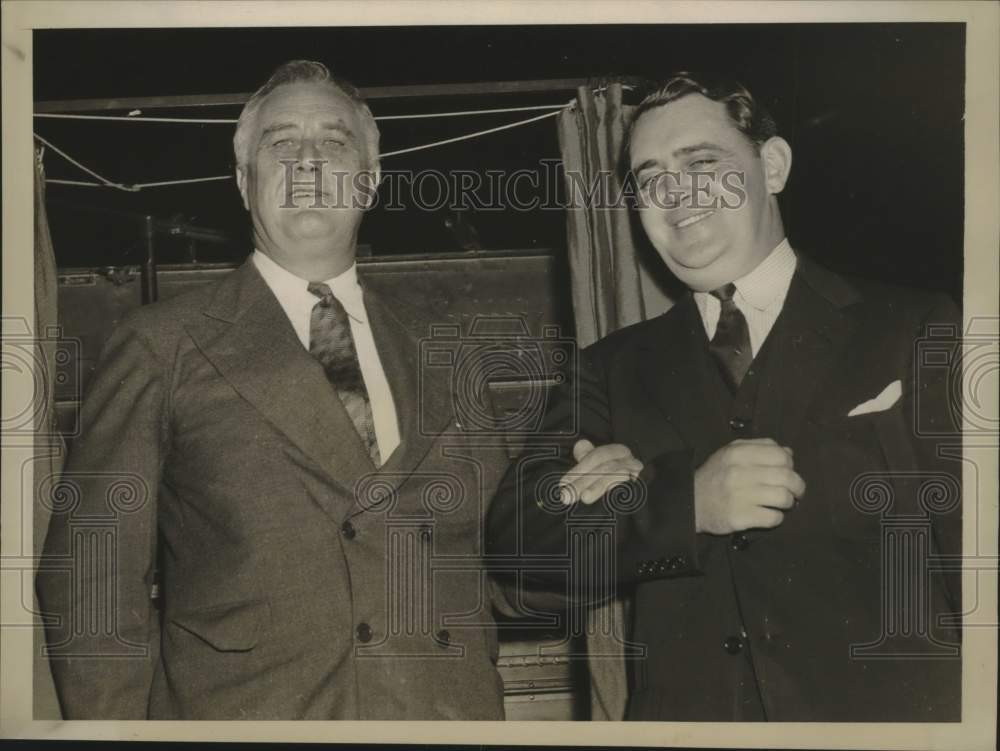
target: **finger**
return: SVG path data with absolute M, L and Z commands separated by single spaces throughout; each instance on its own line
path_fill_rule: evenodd
M 757 507 L 747 518 L 747 524 L 744 528 L 760 528 L 769 529 L 774 528 L 780 525 L 784 519 L 784 515 L 781 511 L 770 508 L 762 507 Z
M 805 490 L 805 482 L 798 473 L 788 467 L 761 467 L 756 471 L 755 478 L 758 482 L 764 485 L 775 486 L 786 489 L 795 497 L 801 497 Z
M 576 474 L 574 473 L 568 473 L 560 479 L 559 483 L 561 487 L 560 496 L 564 503 L 571 503 L 581 499 L 583 492 L 596 482 L 598 478 L 591 473 Z
M 748 444 L 734 447 L 730 461 L 735 464 L 764 466 L 793 467 L 793 462 L 791 455 L 781 447 L 774 444 L 769 445 L 761 444 Z
M 622 471 L 619 465 L 613 462 L 609 462 L 602 466 L 607 468 L 604 472 L 597 468 L 584 472 L 580 472 L 575 468 L 566 473 L 559 481 L 560 485 L 567 489 L 578 499 L 594 485 L 601 482 L 603 475 L 627 474 L 627 471 Z
M 606 490 L 619 482 L 632 480 L 628 473 L 600 473 L 593 472 L 572 477 L 564 476 L 565 481 L 560 491 L 560 498 L 564 505 L 569 505 L 579 500 L 589 504 L 600 498 Z
M 602 474 L 625 473 L 637 476 L 642 470 L 644 466 L 642 462 L 631 456 L 625 459 L 607 461 L 594 468 L 593 473 L 598 474 Z
M 786 510 L 794 506 L 795 498 L 790 491 L 782 487 L 772 486 L 759 486 L 755 492 L 755 505 L 762 507 L 766 507 Z
M 600 478 L 592 476 L 602 468 L 606 473 L 623 472 L 633 476 L 629 479 L 637 478 L 643 467 L 642 463 L 635 459 L 628 447 L 620 444 L 609 444 L 596 448 L 592 448 L 581 461 L 559 479 L 561 501 L 565 506 L 576 502 L 589 487 Z M 581 439 L 574 447 L 574 453 L 580 448 L 580 453 L 593 444 L 585 439 Z
M 582 439 L 577 441 L 573 448 L 572 453 L 575 461 L 578 462 L 582 461 L 590 452 L 594 450 L 594 444 L 590 441 L 586 439 Z
M 627 482 L 635 479 L 641 471 L 643 467 L 642 463 L 633 458 L 623 460 L 612 460 L 604 463 L 586 473 L 579 473 L 575 469 L 568 472 L 560 479 L 560 484 L 566 492 L 560 494 L 564 504 L 571 503 L 576 499 L 583 499 L 590 503 L 603 496 L 607 489 L 622 482 Z
M 579 501 L 579 495 L 574 487 L 570 485 L 561 485 L 559 492 L 559 498 L 562 505 L 566 506 L 571 505 Z
M 585 474 L 593 471 L 599 466 L 609 461 L 632 458 L 632 454 L 629 448 L 621 444 L 606 444 L 592 450 L 570 470 L 569 474 Z
M 586 490 L 582 493 L 581 498 L 582 502 L 589 505 L 595 502 L 601 498 L 610 490 L 616 486 L 626 484 L 631 481 L 631 476 L 627 474 L 618 474 L 616 475 L 602 475 L 598 481 L 594 483 Z

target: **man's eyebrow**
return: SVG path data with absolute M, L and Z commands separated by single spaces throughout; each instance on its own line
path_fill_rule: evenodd
M 324 121 L 319 124 L 319 128 L 327 130 L 339 130 L 353 135 L 353 132 L 343 120 L 336 120 L 334 121 Z
M 662 164 L 658 159 L 652 158 L 644 161 L 638 165 L 632 168 L 634 172 L 638 173 L 646 169 L 661 166 Z
M 701 142 L 692 145 L 679 148 L 673 152 L 673 157 L 681 157 L 699 151 L 713 151 L 729 153 L 727 149 L 717 144 L 710 142 Z
M 677 149 L 672 152 L 672 157 L 676 159 L 698 152 L 705 151 L 712 151 L 730 155 L 731 151 L 718 144 L 710 142 L 700 142 L 695 144 L 682 147 Z M 662 167 L 664 162 L 656 158 L 651 158 L 644 161 L 632 169 L 637 173 L 649 168 Z
M 262 132 L 262 137 L 266 137 L 276 132 L 284 130 L 291 129 L 296 127 L 295 123 L 287 122 L 277 122 L 279 123 L 274 123 L 264 128 Z

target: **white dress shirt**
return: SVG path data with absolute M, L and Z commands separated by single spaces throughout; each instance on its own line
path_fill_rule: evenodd
M 370 400 L 375 432 L 383 465 L 400 443 L 397 415 L 391 391 L 376 347 L 364 304 L 362 290 L 358 282 L 356 264 L 341 274 L 324 282 L 347 312 L 362 375 Z M 311 312 L 320 299 L 308 291 L 308 282 L 285 269 L 264 253 L 255 250 L 251 259 L 287 315 L 302 345 L 309 350 Z
M 771 252 L 761 263 L 745 276 L 734 281 L 736 291 L 733 298 L 736 305 L 747 321 L 752 352 L 755 358 L 782 309 L 796 266 L 796 256 L 785 238 Z M 694 297 L 709 340 L 713 339 L 721 312 L 721 302 L 708 292 L 695 292 Z

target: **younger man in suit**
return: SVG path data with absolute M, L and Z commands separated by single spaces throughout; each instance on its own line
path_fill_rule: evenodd
M 960 323 L 955 307 L 944 297 L 838 276 L 793 251 L 785 236 L 777 199 L 791 170 L 791 148 L 750 93 L 737 83 L 679 74 L 641 102 L 632 120 L 627 157 L 639 187 L 641 225 L 666 265 L 690 290 L 665 315 L 616 332 L 583 352 L 574 383 L 555 397 L 542 432 L 565 440 L 537 439 L 508 473 L 489 513 L 488 549 L 500 568 L 519 557 L 566 556 L 570 546 L 589 551 L 575 565 L 635 590 L 628 637 L 647 648 L 646 657 L 632 665 L 628 718 L 644 720 L 957 721 L 961 709 L 957 576 L 946 582 L 932 562 L 961 552 L 959 460 L 945 458 L 925 432 L 957 436 L 946 369 L 918 370 L 915 349 L 931 325 Z M 601 561 L 584 537 L 568 542 L 568 530 L 584 520 L 614 519 L 615 561 Z M 539 585 L 556 586 L 565 581 L 552 568 L 525 572 Z M 624 509 L 622 492 L 637 502 Z

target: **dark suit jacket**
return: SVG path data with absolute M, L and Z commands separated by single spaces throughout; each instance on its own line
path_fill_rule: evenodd
M 401 424 L 402 443 L 377 471 L 321 367 L 302 347 L 278 302 L 249 261 L 218 283 L 137 311 L 115 328 L 82 409 L 83 431 L 72 450 L 61 487 L 69 500 L 52 519 L 37 590 L 44 612 L 59 619 L 48 631 L 54 675 L 64 715 L 74 719 L 502 719 L 502 683 L 495 669 L 497 647 L 485 575 L 480 569 L 483 509 L 506 463 L 502 450 L 475 449 L 456 431 L 448 378 L 419 378 L 419 335 L 428 332 L 423 315 L 366 288 L 365 302 Z M 159 567 L 159 598 L 150 600 L 155 568 Z
M 731 420 L 710 381 L 718 378 L 694 299 L 689 293 L 663 316 L 616 332 L 582 353 L 578 374 L 552 403 L 543 433 L 507 474 L 490 512 L 487 547 L 499 570 L 517 559 L 530 559 L 530 579 L 540 586 L 562 586 L 564 578 L 543 556 L 557 556 L 577 567 L 575 598 L 607 594 L 606 577 L 635 592 L 630 638 L 646 649 L 646 658 L 631 661 L 629 718 L 673 720 L 911 721 L 959 719 L 961 663 L 956 656 L 957 628 L 938 625 L 936 617 L 959 612 L 957 577 L 931 572 L 942 553 L 957 555 L 961 549 L 959 459 L 938 457 L 940 445 L 961 446 L 947 393 L 953 374 L 939 356 L 935 366 L 916 367 L 927 323 L 960 324 L 954 305 L 942 297 L 839 277 L 801 257 L 782 312 L 766 344 L 771 349 L 759 389 L 752 425 Z M 778 528 L 729 537 L 694 533 L 693 473 L 715 450 L 739 437 L 768 437 L 793 448 L 795 467 L 808 484 L 806 494 Z M 569 451 L 578 436 L 628 445 L 646 466 L 638 483 L 591 505 L 565 510 L 544 500 L 555 496 L 552 485 L 574 462 Z M 617 551 L 611 567 L 583 534 L 568 544 L 569 527 L 613 521 Z M 849 418 L 852 408 L 873 398 L 894 380 L 901 380 L 903 397 L 888 410 Z M 591 571 L 590 590 L 581 590 L 579 571 Z M 947 332 L 944 351 L 952 354 L 955 330 Z

